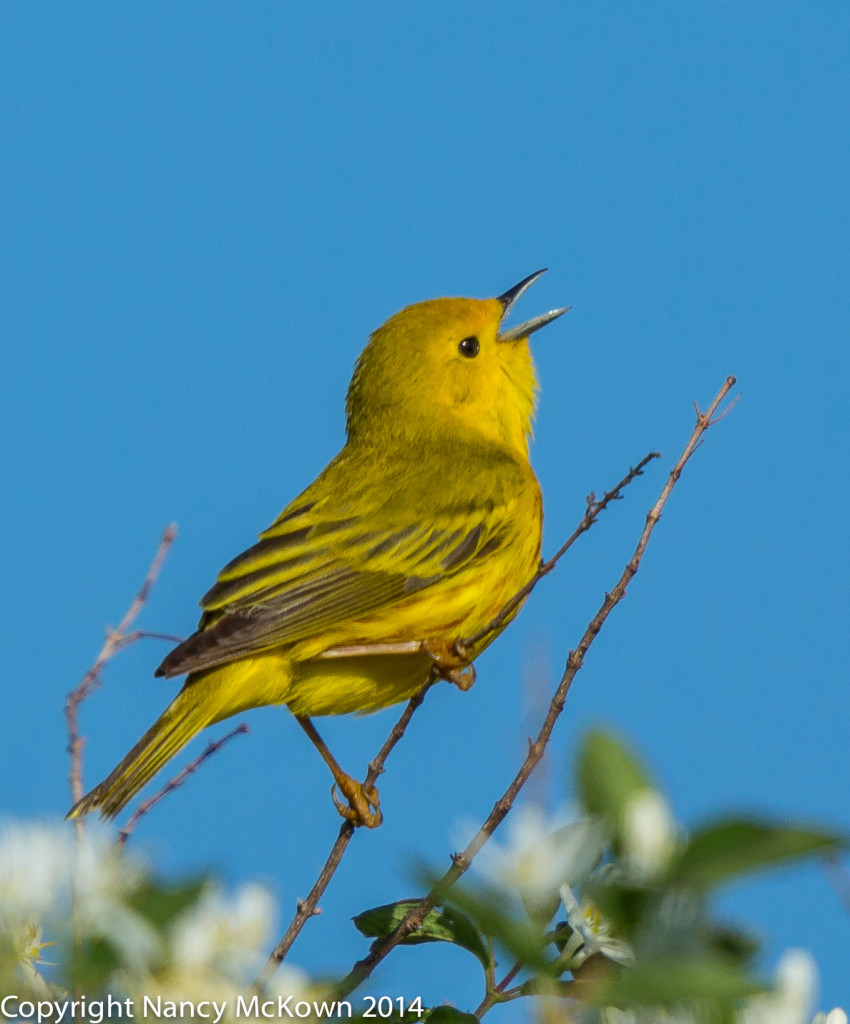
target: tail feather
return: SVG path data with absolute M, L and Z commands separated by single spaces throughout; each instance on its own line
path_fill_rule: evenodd
M 217 708 L 209 708 L 206 701 L 198 701 L 195 694 L 189 694 L 185 688 L 104 781 L 74 805 L 66 818 L 77 818 L 99 808 L 102 817 L 113 818 L 159 770 L 172 757 L 196 734 L 213 720 Z
M 132 798 L 190 739 L 207 726 L 253 707 L 285 702 L 289 694 L 292 667 L 285 655 L 274 651 L 252 658 L 247 658 L 210 669 L 190 673 L 183 688 L 165 711 L 105 780 L 74 805 L 66 817 L 76 818 L 98 809 L 103 817 L 115 817 Z

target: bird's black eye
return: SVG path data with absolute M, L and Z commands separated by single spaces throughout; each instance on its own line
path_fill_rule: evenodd
M 479 353 L 480 347 L 478 338 L 474 336 L 470 336 L 461 340 L 458 346 L 459 352 L 466 357 L 471 358 L 475 357 Z

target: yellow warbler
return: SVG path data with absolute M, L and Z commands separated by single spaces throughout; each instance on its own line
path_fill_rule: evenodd
M 544 272 L 539 270 L 496 299 L 441 298 L 406 307 L 373 333 L 357 362 L 347 397 L 347 442 L 339 454 L 304 492 L 293 500 L 253 546 L 226 565 L 203 600 L 199 629 L 166 657 L 156 675 L 189 675 L 174 701 L 109 776 L 71 809 L 71 818 L 96 809 L 113 817 L 150 778 L 202 728 L 252 707 L 287 704 L 318 747 L 349 805 L 340 811 L 358 824 L 379 825 L 378 796 L 343 773 L 321 740 L 308 716 L 374 711 L 411 697 L 435 671 L 465 687 L 471 683 L 465 668 L 496 636 L 498 629 L 467 649 L 458 643 L 482 630 L 536 571 L 540 557 L 542 509 L 539 487 L 527 456 L 537 386 L 527 337 L 566 311 L 560 308 L 509 329 L 501 325 L 519 296 Z

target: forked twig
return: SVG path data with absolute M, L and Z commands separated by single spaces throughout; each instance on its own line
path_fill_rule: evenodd
M 318 913 L 318 903 L 338 866 L 354 832 L 354 825 L 349 821 L 344 821 L 327 859 L 307 898 L 298 901 L 295 913 L 282 939 L 274 949 L 251 989 L 260 993 L 284 958 L 307 921 Z M 543 562 L 532 580 L 515 595 L 486 627 L 476 635 L 460 642 L 472 645 L 501 626 L 505 620 L 528 595 L 542 578 L 549 573 L 578 538 L 592 526 L 602 511 L 612 502 L 621 498 L 623 489 L 642 473 L 647 464 L 660 455 L 654 452 L 643 458 L 610 490 L 598 501 L 592 493 L 588 496 L 585 514 L 573 533 L 550 560 Z M 411 718 L 424 699 L 426 693 L 436 680 L 432 677 L 410 701 L 376 757 L 370 762 L 364 788 L 372 787 L 383 770 L 387 756 L 403 735 Z
M 171 792 L 183 785 L 190 775 L 194 773 L 211 757 L 227 743 L 238 735 L 249 733 L 248 724 L 242 723 L 225 735 L 217 740 L 210 742 L 201 754 L 187 765 L 158 791 L 139 805 L 129 819 L 124 827 L 119 830 L 116 841 L 118 846 L 124 846 L 140 820 L 146 814 L 160 801 Z
M 171 524 L 164 531 L 156 554 L 140 589 L 118 626 L 108 630 L 105 642 L 94 663 L 85 674 L 78 686 L 69 693 L 66 699 L 65 714 L 69 739 L 68 750 L 70 757 L 69 780 L 73 803 L 79 802 L 84 793 L 82 774 L 82 754 L 84 741 L 79 732 L 78 717 L 79 705 L 100 685 L 102 672 L 107 662 L 120 650 L 147 634 L 140 632 L 132 635 L 127 632 L 147 600 L 169 549 L 177 535 L 176 525 Z M 75 823 L 78 830 L 83 828 L 81 817 Z
M 706 430 L 721 417 L 714 418 L 719 407 L 736 382 L 735 377 L 729 376 L 705 413 L 697 409 L 697 422 L 682 454 L 670 473 L 656 503 L 649 512 L 636 548 L 612 591 L 606 594 L 603 602 L 585 630 L 576 649 L 569 652 L 565 669 L 536 740 L 529 745 L 529 753 L 510 785 L 494 805 L 486 820 L 463 852 L 453 857 L 451 866 L 418 905 L 410 910 L 390 935 L 373 943 L 368 955 L 354 965 L 349 973 L 334 989 L 332 998 L 342 998 L 356 989 L 385 957 L 409 935 L 419 928 L 430 910 L 442 903 L 450 889 L 470 866 L 474 858 L 509 812 L 517 795 L 543 756 L 555 724 L 563 709 L 572 681 L 583 664 L 586 653 L 611 611 L 625 596 L 627 587 L 637 571 L 652 532 L 660 517 L 664 505 Z

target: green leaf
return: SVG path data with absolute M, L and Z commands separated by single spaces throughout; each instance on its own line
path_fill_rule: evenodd
M 449 1005 L 441 1005 L 426 1011 L 421 1020 L 430 1024 L 478 1024 L 478 1019 L 475 1015 L 461 1011 Z
M 103 938 L 93 938 L 74 947 L 71 956 L 71 982 L 78 990 L 97 995 L 104 991 L 108 981 L 119 965 L 120 961 L 114 946 Z
M 178 916 L 197 902 L 208 881 L 205 877 L 170 885 L 153 882 L 144 883 L 127 902 L 161 933 Z
M 472 1014 L 461 1011 L 451 1005 L 443 1004 L 433 1007 L 426 1007 L 421 1010 L 413 1010 L 408 1005 L 402 1013 L 396 1006 L 392 1012 L 385 1016 L 373 1006 L 368 1011 L 368 1016 L 364 1013 L 357 1014 L 351 1019 L 357 1024 L 373 1024 L 377 1021 L 387 1024 L 450 1024 L 479 1024 L 478 1019 Z
M 475 955 L 485 968 L 491 966 L 492 960 L 490 948 L 470 918 L 454 906 L 445 905 L 442 914 L 442 925 L 447 925 L 453 936 L 452 941 Z
M 719 926 L 709 931 L 706 940 L 712 952 L 743 967 L 748 966 L 759 952 L 761 945 L 760 941 L 749 933 L 727 926 Z
M 420 929 L 405 938 L 403 944 L 413 944 L 437 941 L 449 942 L 467 950 L 477 957 L 485 968 L 491 966 L 491 956 L 487 944 L 471 919 L 452 905 L 433 909 L 427 914 Z M 410 910 L 420 906 L 421 899 L 408 899 L 370 909 L 355 917 L 353 921 L 358 930 L 367 937 L 382 938 L 390 934 Z
M 672 870 L 675 876 L 696 886 L 707 887 L 718 885 L 738 876 L 813 856 L 837 851 L 846 845 L 846 839 L 833 832 L 773 823 L 753 818 L 741 818 L 720 821 L 696 831 L 680 854 Z
M 546 970 L 551 964 L 544 951 L 550 940 L 526 918 L 515 918 L 503 890 L 479 883 L 475 888 L 455 886 L 452 892 L 452 902 L 468 914 L 481 933 L 498 941 L 510 954 L 517 961 L 539 970 Z
M 625 1008 L 636 1005 L 651 1006 L 670 1006 L 692 1001 L 717 1006 L 766 991 L 768 987 L 755 981 L 750 975 L 721 960 L 708 958 L 688 961 L 674 959 L 639 963 L 635 968 L 622 970 L 594 996 L 598 1004 Z
M 620 741 L 610 734 L 599 731 L 592 731 L 585 735 L 580 747 L 577 768 L 577 776 L 580 800 L 589 813 L 606 818 L 610 824 L 616 828 L 620 825 L 627 804 L 637 792 L 652 788 L 648 775 L 635 755 Z

